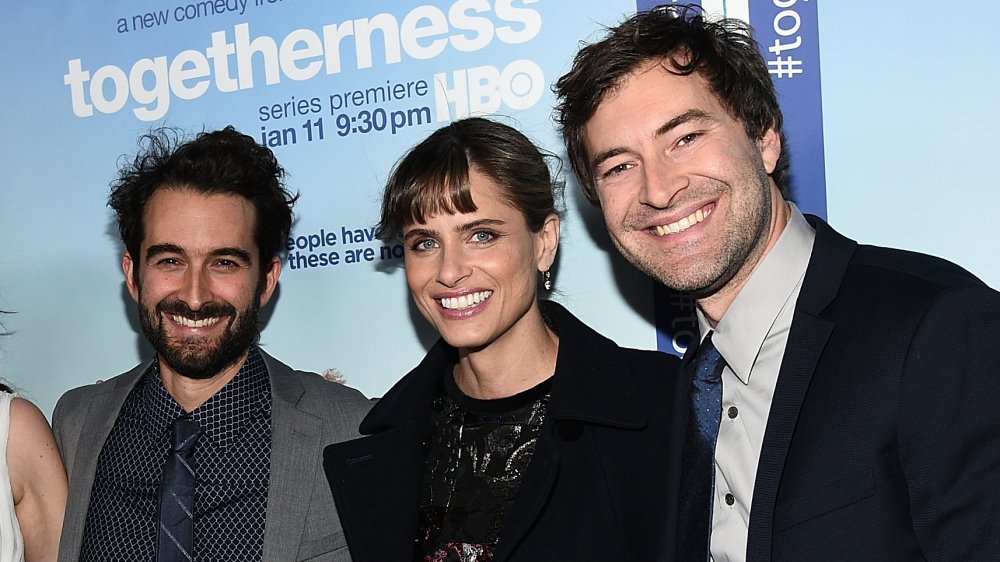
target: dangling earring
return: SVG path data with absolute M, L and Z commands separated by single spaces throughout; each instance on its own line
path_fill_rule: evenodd
M 543 288 L 547 291 L 551 291 L 552 287 L 551 270 L 547 270 L 542 272 L 543 284 Z

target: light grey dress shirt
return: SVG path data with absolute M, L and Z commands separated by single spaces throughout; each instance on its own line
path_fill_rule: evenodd
M 789 222 L 777 241 L 724 314 L 714 331 L 713 342 L 727 363 L 722 375 L 723 389 L 722 417 L 716 451 L 715 481 L 711 547 L 711 559 L 715 562 L 743 562 L 745 558 L 752 497 L 762 441 L 796 303 L 811 253 L 816 233 L 793 203 L 788 203 L 791 209 Z M 698 314 L 700 333 L 705 336 L 712 328 L 699 309 Z

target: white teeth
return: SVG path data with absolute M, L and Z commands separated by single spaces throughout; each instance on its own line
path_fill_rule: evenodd
M 441 306 L 446 309 L 453 310 L 458 310 L 468 308 L 479 304 L 488 299 L 493 293 L 493 291 L 483 291 L 457 297 L 444 298 L 440 299 Z
M 675 222 L 665 225 L 657 225 L 655 228 L 657 235 L 662 236 L 675 233 L 682 232 L 701 222 L 711 214 L 713 210 L 703 211 L 699 208 L 696 212 Z
M 220 319 L 219 317 L 215 317 L 198 320 L 192 320 L 179 315 L 173 315 L 172 318 L 174 322 L 182 326 L 193 328 L 200 328 L 216 324 Z

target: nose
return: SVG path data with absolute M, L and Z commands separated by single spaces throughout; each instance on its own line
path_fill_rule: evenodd
M 670 162 L 654 161 L 645 166 L 639 198 L 640 203 L 654 208 L 663 209 L 669 205 L 677 193 L 689 186 L 689 177 Z
M 178 298 L 185 303 L 193 310 L 199 310 L 206 302 L 211 302 L 213 298 L 213 294 L 210 287 L 210 282 L 205 272 L 198 268 L 193 267 L 185 270 L 183 282 L 178 295 Z
M 449 287 L 455 287 L 460 282 L 471 274 L 471 268 L 469 264 L 468 257 L 461 247 L 456 247 L 442 247 L 437 275 L 437 281 L 443 285 Z

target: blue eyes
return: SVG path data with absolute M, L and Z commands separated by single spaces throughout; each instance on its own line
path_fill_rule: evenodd
M 489 230 L 477 230 L 472 233 L 468 240 L 470 243 L 478 245 L 488 245 L 495 241 L 500 236 L 496 233 Z M 439 243 L 436 239 L 430 238 L 423 238 L 417 240 L 411 245 L 411 249 L 418 252 L 429 251 L 440 247 Z

